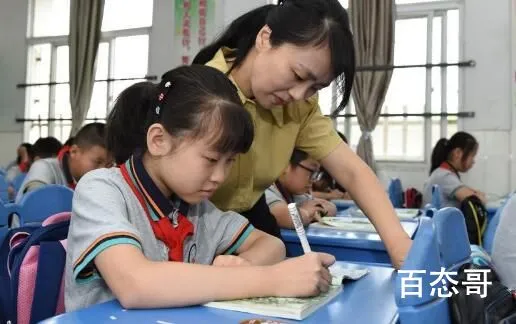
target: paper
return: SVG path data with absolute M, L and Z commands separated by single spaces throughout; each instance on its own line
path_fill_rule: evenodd
M 245 299 L 239 300 L 213 302 L 205 304 L 204 306 L 222 309 L 249 313 L 266 316 L 302 320 L 312 313 L 327 303 L 342 291 L 342 284 L 331 285 L 329 291 L 314 297 L 306 298 L 267 297 Z
M 332 227 L 338 229 L 350 231 L 355 231 L 376 232 L 376 230 L 372 223 L 366 218 L 336 217 L 323 217 L 319 223 L 313 223 L 308 226 L 311 227 L 321 227 L 325 228 Z
M 341 282 L 346 279 L 357 280 L 369 273 L 369 270 L 366 268 L 342 268 L 344 267 L 334 265 L 330 267 L 330 271 L 332 275 L 333 279 L 332 281 L 332 285 L 335 285 L 339 283 L 343 283 Z
M 329 268 L 332 275 L 332 284 L 329 291 L 314 297 L 306 298 L 265 297 L 228 301 L 211 302 L 204 305 L 210 307 L 228 310 L 250 313 L 259 315 L 300 320 L 305 318 L 327 303 L 339 294 L 342 290 L 342 283 L 344 279 L 358 280 L 370 271 L 364 268 L 356 269 L 350 269 L 337 266 L 333 266 Z

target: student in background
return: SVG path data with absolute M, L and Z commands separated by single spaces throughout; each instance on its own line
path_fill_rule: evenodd
M 311 194 L 312 183 L 319 178 L 321 174 L 319 170 L 320 164 L 314 159 L 309 157 L 307 153 L 301 150 L 295 149 L 291 157 L 289 164 L 280 177 L 265 192 L 266 201 L 270 209 L 271 214 L 276 218 L 278 225 L 282 228 L 295 228 L 290 216 L 288 208 L 288 203 L 295 203 L 298 207 L 303 224 L 306 225 L 319 220 L 323 216 L 336 216 L 336 205 L 323 199 L 313 198 Z
M 19 173 L 27 173 L 32 163 L 33 149 L 32 145 L 29 143 L 22 143 L 17 149 L 17 156 L 15 164 L 11 164 L 6 173 L 6 180 L 9 182 L 13 180 Z
M 221 212 L 208 199 L 225 179 L 236 155 L 248 151 L 254 139 L 254 127 L 249 113 L 243 109 L 235 89 L 223 73 L 203 65 L 182 66 L 166 73 L 157 87 L 147 82 L 133 85 L 122 92 L 108 118 L 107 137 L 108 148 L 120 167 L 93 171 L 81 179 L 75 192 L 68 243 L 65 285 L 65 303 L 67 312 L 117 297 L 124 308 L 146 308 L 179 307 L 212 301 L 263 296 L 311 296 L 327 290 L 331 278 L 327 268 L 335 259 L 327 254 L 312 253 L 285 261 L 285 247 L 279 239 L 254 228 L 244 217 L 234 212 Z
M 17 202 L 21 200 L 23 194 L 45 184 L 58 184 L 67 186 L 74 189 L 77 182 L 83 175 L 92 170 L 106 166 L 108 155 L 106 149 L 104 129 L 105 125 L 101 123 L 91 123 L 82 127 L 77 134 L 73 145 L 69 147 L 63 147 L 56 158 L 41 159 L 35 162 L 31 167 L 16 197 Z
M 38 161 L 36 160 L 43 159 L 57 157 L 62 147 L 63 146 L 59 140 L 54 137 L 46 137 L 44 138 L 40 138 L 34 143 L 33 148 L 33 161 Z
M 349 200 L 351 198 L 345 189 L 334 179 L 332 177 L 327 170 L 321 167 L 321 174 L 320 179 L 313 182 L 312 191 L 313 197 L 329 200 L 338 199 L 344 199 Z M 348 140 L 343 133 L 337 131 L 337 134 L 340 136 L 344 143 L 348 144 Z
M 441 192 L 441 201 L 442 207 L 455 207 L 460 208 L 461 202 L 468 197 L 474 195 L 478 197 L 485 205 L 486 197 L 484 193 L 466 186 L 461 180 L 460 173 L 464 173 L 469 171 L 473 167 L 478 149 L 478 142 L 471 134 L 461 131 L 456 133 L 449 139 L 443 138 L 439 140 L 432 151 L 431 162 L 430 176 L 424 184 L 423 193 L 423 206 L 431 202 L 432 198 L 432 189 L 434 185 L 439 185 Z

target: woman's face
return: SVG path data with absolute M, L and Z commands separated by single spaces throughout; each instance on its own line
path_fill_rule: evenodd
M 301 47 L 286 43 L 273 48 L 270 43 L 271 30 L 266 25 L 259 33 L 256 40 L 256 48 L 257 54 L 252 66 L 250 82 L 251 90 L 254 97 L 264 108 L 270 108 L 274 106 L 282 106 L 291 102 L 308 99 L 319 90 L 329 85 L 333 79 L 330 51 L 328 45 L 324 43 L 319 46 L 305 46 Z

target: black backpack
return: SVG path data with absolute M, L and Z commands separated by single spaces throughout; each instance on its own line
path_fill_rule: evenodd
M 465 264 L 457 272 L 457 279 L 458 283 L 454 286 L 459 293 L 452 295 L 449 305 L 453 324 L 516 324 L 516 302 L 514 298 L 514 293 L 500 283 L 498 277 L 492 268 L 470 264 Z M 490 271 L 487 275 L 487 282 L 493 283 L 487 286 L 485 299 L 477 294 L 467 294 L 467 285 L 463 284 L 468 280 L 464 269 L 489 269 Z
M 466 225 L 470 244 L 482 245 L 482 237 L 486 228 L 487 222 L 487 211 L 481 200 L 477 196 L 473 195 L 468 197 L 461 202 L 460 208 L 465 218 Z

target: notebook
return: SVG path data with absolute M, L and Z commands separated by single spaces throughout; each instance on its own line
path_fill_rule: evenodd
M 369 272 L 367 269 L 354 269 L 336 268 L 331 270 L 333 278 L 329 291 L 314 297 L 304 298 L 265 297 L 226 301 L 209 302 L 203 306 L 221 309 L 249 313 L 265 316 L 299 320 L 303 320 L 318 309 L 329 302 L 339 294 L 342 290 L 342 283 L 344 279 L 358 280 Z
M 325 228 L 332 227 L 338 229 L 349 231 L 377 232 L 372 223 L 366 218 L 354 217 L 323 217 L 320 222 L 310 224 L 309 227 L 320 227 Z

